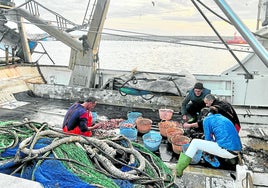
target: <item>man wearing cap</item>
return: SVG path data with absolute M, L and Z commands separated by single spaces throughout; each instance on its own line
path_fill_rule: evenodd
M 208 89 L 203 87 L 203 84 L 199 82 L 197 82 L 191 90 L 189 90 L 186 96 L 182 102 L 181 108 L 182 118 L 184 121 L 188 121 L 188 123 L 192 123 L 196 121 L 199 113 L 200 113 L 201 109 L 206 106 L 203 100 L 206 95 L 211 93 L 211 90 Z
M 68 110 L 64 118 L 63 127 L 63 132 L 69 133 L 82 135 L 85 136 L 92 136 L 92 130 L 98 128 L 96 125 L 92 127 L 92 119 L 93 119 L 91 111 L 96 105 L 96 100 L 94 97 L 90 97 L 85 100 L 86 101 L 78 102 L 74 103 Z

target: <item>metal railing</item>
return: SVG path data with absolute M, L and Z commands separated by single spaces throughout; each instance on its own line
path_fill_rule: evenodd
M 45 14 L 49 15 L 45 17 L 54 17 L 53 20 L 46 20 L 48 24 L 55 24 L 59 30 L 67 32 L 70 32 L 75 30 L 86 29 L 89 25 L 92 19 L 92 11 L 93 13 L 96 5 L 96 0 L 92 3 L 91 4 L 89 0 L 85 14 L 82 24 L 82 25 L 77 24 L 67 19 L 58 13 L 35 1 L 35 0 L 31 0 L 15 8 L 23 8 L 27 10 L 31 15 L 38 17 L 42 17 L 43 16 L 40 14 Z

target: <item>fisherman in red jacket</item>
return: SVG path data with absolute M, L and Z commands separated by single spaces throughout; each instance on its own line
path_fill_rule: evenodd
M 93 119 L 91 111 L 96 105 L 96 100 L 94 97 L 90 97 L 85 100 L 86 101 L 81 102 L 77 102 L 72 105 L 68 110 L 64 118 L 63 127 L 63 132 L 69 133 L 82 135 L 85 136 L 92 136 L 92 130 L 98 128 L 98 126 L 92 126 L 92 121 Z

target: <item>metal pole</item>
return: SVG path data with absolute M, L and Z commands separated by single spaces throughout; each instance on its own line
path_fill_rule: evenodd
M 268 54 L 266 50 L 254 36 L 251 32 L 243 23 L 240 19 L 233 11 L 229 6 L 224 0 L 214 0 L 219 7 L 232 23 L 239 32 L 243 37 L 249 44 L 259 58 L 262 60 L 266 67 L 268 67 Z
M 257 19 L 257 25 L 256 30 L 259 30 L 260 21 L 261 21 L 260 17 L 261 7 L 261 1 L 263 0 L 259 0 L 258 6 Z
M 23 19 L 18 13 L 17 18 L 18 23 L 17 24 L 21 40 L 21 43 L 23 51 L 24 58 L 24 62 L 32 62 L 32 59 L 29 46 L 28 41 L 26 34 L 26 31 L 23 23 Z
M 13 47 L 12 48 L 12 64 L 16 63 L 15 62 L 15 49 L 17 48 Z
M 5 55 L 6 61 L 6 65 L 8 65 L 9 61 L 9 46 L 6 45 L 5 48 Z

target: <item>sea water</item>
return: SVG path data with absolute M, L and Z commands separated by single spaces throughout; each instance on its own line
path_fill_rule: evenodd
M 216 75 L 237 64 L 237 63 L 231 54 L 226 50 L 218 49 L 223 46 L 213 45 L 217 48 L 196 47 L 196 46 L 162 42 L 142 41 L 102 40 L 100 44 L 99 53 L 99 68 L 107 69 L 126 70 L 131 70 L 136 69 L 140 71 L 169 72 L 175 73 L 185 70 L 193 74 L 211 74 Z M 44 47 L 43 49 L 40 44 L 35 50 L 41 52 L 45 50 L 54 62 L 49 59 L 47 55 L 35 54 L 33 56 L 33 61 L 38 61 L 39 64 L 53 64 L 53 62 L 57 65 L 68 65 L 70 56 L 70 48 L 59 41 L 43 41 L 42 43 Z M 247 53 L 241 52 L 237 52 L 236 55 L 241 59 L 247 55 Z

